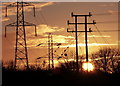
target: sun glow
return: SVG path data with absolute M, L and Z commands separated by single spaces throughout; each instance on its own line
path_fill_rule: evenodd
M 83 62 L 82 69 L 83 67 L 84 71 L 88 71 L 89 72 L 94 70 L 94 67 L 92 63 L 88 62 L 84 63 Z

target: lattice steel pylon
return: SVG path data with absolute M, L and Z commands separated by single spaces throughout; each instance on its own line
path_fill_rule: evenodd
M 49 64 L 48 65 L 49 69 L 54 69 L 54 63 L 53 50 L 53 38 L 51 33 L 49 33 L 48 36 L 48 58 Z M 51 62 L 52 62 L 52 63 L 51 64 Z
M 34 17 L 35 15 L 35 6 L 29 3 L 21 1 L 22 2 L 17 2 L 10 4 L 6 6 L 6 12 L 5 16 L 7 17 L 7 8 L 10 7 L 16 7 L 17 9 L 17 13 L 16 18 L 17 16 L 16 22 L 14 22 L 5 26 L 5 38 L 6 36 L 6 30 L 8 26 L 12 26 L 11 27 L 15 26 L 16 28 L 16 40 L 15 53 L 15 57 L 14 68 L 16 69 L 20 67 L 18 66 L 24 66 L 28 69 L 29 69 L 28 58 L 28 54 L 26 40 L 26 35 L 25 26 L 34 26 L 35 28 L 35 34 L 37 37 L 36 26 L 37 25 L 30 23 L 29 23 L 25 21 L 24 20 L 24 6 L 33 6 L 34 12 Z

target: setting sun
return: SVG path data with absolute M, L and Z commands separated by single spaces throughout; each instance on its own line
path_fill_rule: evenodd
M 84 71 L 88 71 L 89 72 L 94 70 L 94 67 L 92 63 L 86 62 L 87 63 L 83 63 L 82 69 L 83 67 Z

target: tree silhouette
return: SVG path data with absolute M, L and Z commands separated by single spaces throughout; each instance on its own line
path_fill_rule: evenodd
M 92 59 L 94 59 L 94 61 L 96 68 L 105 72 L 113 73 L 120 72 L 120 50 L 115 48 L 105 48 L 101 49 L 97 52 L 93 54 L 92 55 Z

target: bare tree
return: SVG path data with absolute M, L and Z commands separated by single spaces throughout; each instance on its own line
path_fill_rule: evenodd
M 120 50 L 115 48 L 104 48 L 102 49 L 101 49 L 97 52 L 93 54 L 92 55 L 92 59 L 94 59 L 94 62 L 97 68 L 105 72 L 113 73 L 118 72 L 120 71 Z

